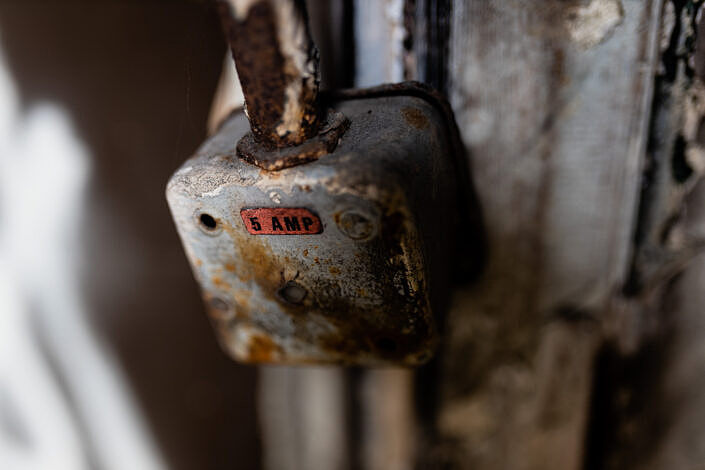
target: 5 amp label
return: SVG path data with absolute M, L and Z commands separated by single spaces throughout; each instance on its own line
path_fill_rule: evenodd
M 306 208 L 256 208 L 254 209 L 243 209 L 239 212 L 248 232 L 255 235 L 307 235 L 318 234 L 323 231 L 323 227 L 319 217 Z

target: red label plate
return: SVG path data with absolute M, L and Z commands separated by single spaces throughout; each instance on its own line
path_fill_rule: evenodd
M 256 208 L 254 209 L 242 209 L 240 213 L 243 221 L 248 232 L 255 235 L 308 235 L 322 233 L 323 227 L 319 217 L 306 208 Z

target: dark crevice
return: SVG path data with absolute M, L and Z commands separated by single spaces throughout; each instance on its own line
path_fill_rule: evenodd
M 344 69 L 340 71 L 340 81 L 339 85 L 342 89 L 354 86 L 354 79 L 356 74 L 355 65 L 356 61 L 354 59 L 356 52 L 354 30 L 354 4 L 353 0 L 342 0 L 342 6 L 343 10 L 342 15 L 342 49 L 340 52 L 342 57 L 347 59 L 340 61 L 340 65 Z
M 415 62 L 414 60 L 408 60 L 414 56 L 415 52 L 414 48 L 416 40 L 415 36 L 417 31 L 417 20 L 416 16 L 417 2 L 416 0 L 406 0 L 404 3 L 403 17 L 404 27 L 404 38 L 402 44 L 404 51 L 404 80 L 411 80 L 416 79 L 416 70 L 414 70 Z
M 685 138 L 679 134 L 674 143 L 673 151 L 671 160 L 672 176 L 675 181 L 679 183 L 684 183 L 690 178 L 693 173 L 693 168 L 687 163 L 686 154 L 687 144 Z
M 697 14 L 702 5 L 705 0 L 672 0 L 671 3 L 674 8 L 675 24 L 669 42 L 667 49 L 663 52 L 661 59 L 664 67 L 663 79 L 671 83 L 677 78 L 678 70 L 678 66 L 681 62 L 684 66 L 684 73 L 686 77 L 691 78 L 695 77 L 695 72 L 688 58 L 692 57 L 696 48 L 697 42 L 697 34 L 688 35 L 683 38 L 683 48 L 680 47 L 681 39 L 683 30 L 687 28 L 692 31 L 697 31 Z M 688 20 L 688 24 L 682 24 L 683 16 L 684 12 Z
M 426 19 L 427 28 L 426 35 L 426 42 L 427 46 L 426 51 L 424 76 L 423 81 L 444 94 L 447 92 L 449 82 L 448 71 L 448 58 L 450 31 L 450 25 L 452 16 L 452 0 L 427 0 L 425 4 L 424 14 Z
M 647 462 L 670 423 L 668 416 L 651 405 L 663 396 L 662 377 L 667 368 L 667 352 L 670 335 L 666 333 L 644 344 L 635 355 L 624 356 L 614 344 L 605 344 L 596 359 L 586 440 L 586 451 L 583 461 L 583 470 L 614 470 L 624 468 L 640 468 L 639 463 Z
M 662 53 L 661 62 L 664 68 L 663 74 L 656 78 L 670 83 L 674 82 L 677 76 L 679 58 L 678 51 L 678 46 L 681 34 L 682 26 L 681 21 L 683 8 L 688 1 L 682 0 L 674 0 L 670 2 L 674 8 L 675 23 L 671 35 L 667 49 Z
M 344 376 L 346 395 L 344 402 L 346 403 L 345 415 L 348 456 L 348 465 L 351 470 L 363 469 L 362 441 L 363 439 L 363 422 L 362 424 L 363 405 L 360 397 L 363 380 L 364 369 L 358 367 L 344 368 Z

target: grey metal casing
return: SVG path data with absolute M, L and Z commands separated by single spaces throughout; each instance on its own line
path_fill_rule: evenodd
M 370 365 L 396 364 L 417 365 L 429 360 L 437 343 L 437 323 L 432 312 L 441 310 L 446 299 L 455 201 L 453 166 L 443 117 L 430 103 L 415 96 L 394 96 L 345 100 L 334 105 L 351 123 L 335 150 L 316 161 L 277 171 L 267 171 L 240 159 L 235 152 L 236 143 L 250 128 L 244 113 L 235 113 L 169 180 L 166 196 L 191 266 L 201 288 L 209 314 L 223 348 L 236 359 L 244 362 L 297 363 L 328 363 Z M 304 208 L 319 216 L 323 229 L 320 234 L 294 235 L 250 235 L 239 212 L 251 208 Z M 204 226 L 202 214 L 212 217 L 212 227 Z M 293 285 L 295 302 L 286 297 Z

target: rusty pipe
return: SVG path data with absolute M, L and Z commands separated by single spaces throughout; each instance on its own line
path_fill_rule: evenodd
M 304 0 L 218 0 L 220 15 L 236 66 L 245 99 L 245 108 L 254 137 L 258 142 L 279 148 L 301 144 L 307 139 L 317 134 L 320 120 L 318 104 L 319 76 L 319 58 L 318 51 L 311 38 Z

